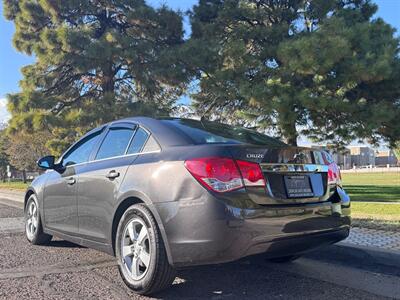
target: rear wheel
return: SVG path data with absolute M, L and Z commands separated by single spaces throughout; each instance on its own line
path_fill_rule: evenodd
M 301 255 L 289 255 L 291 256 L 286 256 L 274 258 L 268 259 L 272 262 L 277 263 L 286 263 L 291 262 L 301 257 L 299 256 Z
M 146 206 L 142 204 L 137 204 L 128 208 L 120 220 L 117 231 L 115 249 L 120 273 L 126 285 L 139 294 L 145 294 L 147 295 L 155 293 L 170 286 L 175 278 L 175 270 L 169 265 L 164 244 L 154 217 Z
M 28 200 L 26 205 L 24 214 L 25 216 L 25 228 L 26 236 L 29 242 L 35 245 L 41 245 L 46 244 L 50 242 L 52 238 L 52 236 L 45 233 L 43 231 L 41 220 L 40 212 L 37 199 L 35 195 L 31 195 Z

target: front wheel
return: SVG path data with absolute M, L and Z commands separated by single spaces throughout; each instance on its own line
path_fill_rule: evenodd
M 155 293 L 171 285 L 175 277 L 175 270 L 169 264 L 164 244 L 154 217 L 146 206 L 142 204 L 137 204 L 129 207 L 123 215 L 119 223 L 117 231 L 115 249 L 118 262 L 119 271 L 126 285 L 139 294 L 147 295 Z
M 46 244 L 50 242 L 53 236 L 47 234 L 43 232 L 43 229 L 41 221 L 40 212 L 37 199 L 35 195 L 31 195 L 28 200 L 26 205 L 24 214 L 25 218 L 25 228 L 26 236 L 29 242 L 35 245 L 41 245 Z

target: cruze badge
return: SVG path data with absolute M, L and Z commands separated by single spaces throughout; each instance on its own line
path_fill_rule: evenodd
M 250 153 L 252 154 L 247 154 L 246 157 L 250 159 L 260 159 L 264 158 L 264 154 L 258 153 Z

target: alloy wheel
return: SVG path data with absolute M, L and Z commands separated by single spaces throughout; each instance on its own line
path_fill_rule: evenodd
M 139 280 L 143 278 L 146 274 L 150 265 L 151 254 L 151 250 L 149 238 L 149 232 L 144 222 L 138 218 L 134 218 L 126 225 L 123 232 L 123 236 L 121 240 L 121 253 L 122 264 L 125 269 L 129 275 L 133 280 Z
M 29 238 L 32 239 L 35 235 L 36 232 L 38 228 L 39 219 L 38 216 L 38 208 L 35 201 L 34 202 L 33 200 L 29 202 L 26 213 L 26 232 Z

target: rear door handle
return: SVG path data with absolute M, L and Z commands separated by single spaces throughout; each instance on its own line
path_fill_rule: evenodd
M 116 178 L 120 176 L 120 173 L 115 171 L 116 170 L 113 170 L 109 172 L 106 176 L 108 179 L 112 179 Z
M 72 185 L 76 183 L 76 182 L 75 178 L 71 177 L 66 180 L 66 181 L 68 185 Z

